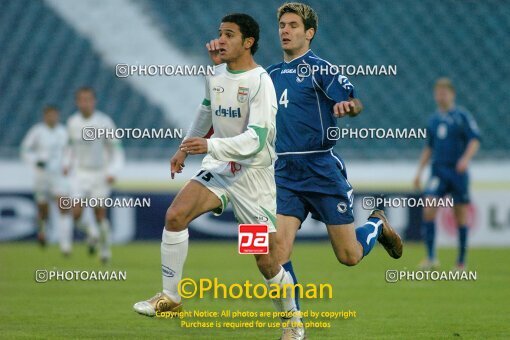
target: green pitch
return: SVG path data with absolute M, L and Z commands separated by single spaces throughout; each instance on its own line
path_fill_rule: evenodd
M 133 312 L 132 303 L 150 297 L 161 289 L 159 243 L 138 243 L 114 247 L 113 263 L 104 267 L 95 259 L 88 256 L 83 246 L 77 245 L 71 258 L 62 258 L 55 246 L 42 250 L 34 243 L 0 244 L 0 338 L 125 338 L 228 339 L 277 339 L 281 332 L 276 329 L 182 329 L 178 319 L 164 319 L 144 317 Z M 356 311 L 357 318 L 333 320 L 329 329 L 308 328 L 309 339 L 340 338 L 409 339 L 510 338 L 510 327 L 508 323 L 510 290 L 510 249 L 472 249 L 469 253 L 469 270 L 477 270 L 477 281 L 453 282 L 409 282 L 387 283 L 384 276 L 387 269 L 414 270 L 424 253 L 421 245 L 407 244 L 401 260 L 390 259 L 379 245 L 358 266 L 349 268 L 338 264 L 328 243 L 297 243 L 294 253 L 294 267 L 301 283 L 329 283 L 333 285 L 333 299 L 301 301 L 302 308 L 317 311 Z M 217 277 L 223 284 L 242 283 L 248 279 L 254 284 L 261 282 L 254 260 L 250 255 L 238 255 L 235 242 L 208 243 L 192 241 L 185 271 L 185 278 Z M 33 275 L 36 269 L 81 270 L 119 270 L 127 272 L 127 281 L 58 282 L 36 283 Z M 185 310 L 273 311 L 271 301 L 246 299 L 230 300 L 206 298 L 184 300 Z M 456 251 L 452 249 L 438 250 L 443 270 L 449 270 L 454 262 Z

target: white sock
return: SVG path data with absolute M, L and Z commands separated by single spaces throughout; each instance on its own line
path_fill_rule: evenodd
M 181 279 L 185 260 L 187 256 L 189 239 L 188 231 L 187 229 L 177 232 L 168 231 L 164 228 L 162 237 L 161 250 L 162 273 L 163 285 L 163 292 L 175 302 L 178 303 L 182 300 L 178 293 L 178 285 Z
M 59 243 L 61 252 L 66 253 L 70 253 L 72 249 L 73 233 L 73 220 L 71 214 L 66 214 L 60 213 L 57 221 L 58 225 L 57 228 L 59 236 Z
M 272 300 L 275 307 L 278 312 L 291 312 L 296 313 L 298 310 L 293 295 L 294 287 L 290 286 L 284 287 L 285 284 L 293 285 L 294 283 L 292 277 L 282 266 L 280 272 L 274 277 L 268 280 L 264 279 L 267 285 L 270 290 L 272 289 L 271 285 L 276 284 L 280 285 L 281 289 L 286 289 L 285 299 L 283 296 L 283 293 L 280 293 L 280 298 L 273 298 Z M 301 318 L 298 316 L 293 316 L 291 319 L 282 318 L 282 322 L 300 322 Z
M 111 256 L 110 246 L 111 244 L 111 239 L 110 224 L 108 220 L 109 219 L 104 218 L 100 223 L 99 221 L 100 239 L 100 257 L 105 258 L 110 258 Z

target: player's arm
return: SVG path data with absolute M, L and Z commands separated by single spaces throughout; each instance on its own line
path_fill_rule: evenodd
M 271 122 L 271 116 L 276 109 L 276 99 L 272 82 L 267 74 L 262 74 L 258 90 L 250 100 L 250 115 L 247 128 L 244 132 L 236 136 L 228 138 L 196 139 L 187 140 L 181 144 L 183 150 L 192 154 L 208 153 L 216 159 L 224 161 L 237 161 L 252 157 L 263 149 L 266 143 L 268 133 Z
M 203 153 L 207 153 L 207 142 L 206 138 L 211 135 L 213 131 L 212 126 L 212 113 L 208 81 L 206 78 L 205 95 L 203 101 L 198 107 L 196 115 L 184 139 L 179 148 L 171 159 L 170 161 L 171 171 L 171 178 L 173 179 L 176 173 L 181 173 L 185 165 L 184 162 L 188 154 Z M 191 150 L 196 151 L 198 152 L 191 152 Z
M 313 80 L 323 93 L 329 98 L 335 102 L 333 109 L 333 116 L 340 118 L 348 115 L 352 117 L 357 116 L 363 110 L 363 105 L 359 98 L 356 98 L 354 87 L 349 81 L 348 78 L 342 75 L 319 74 L 317 75 L 313 75 Z
M 23 161 L 34 167 L 38 166 L 38 161 L 37 157 L 36 148 L 37 141 L 36 130 L 34 127 L 29 130 L 27 134 L 24 138 L 21 144 L 21 157 Z M 40 166 L 43 167 L 45 166 Z
M 121 170 L 125 163 L 125 157 L 121 142 L 118 138 L 110 138 L 106 139 L 106 143 L 107 151 L 109 156 L 109 160 L 107 170 L 107 180 L 109 184 L 113 183 Z M 112 120 L 108 117 L 107 128 L 113 130 L 115 129 L 115 125 Z
M 464 117 L 464 132 L 467 137 L 469 141 L 463 154 L 456 164 L 456 168 L 457 172 L 462 173 L 466 171 L 471 160 L 480 148 L 480 135 L 478 127 L 476 122 L 471 115 L 467 114 Z

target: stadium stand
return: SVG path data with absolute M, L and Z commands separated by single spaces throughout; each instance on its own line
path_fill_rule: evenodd
M 0 13 L 0 47 L 3 52 L 0 61 L 0 86 L 2 94 L 0 104 L 0 156 L 5 157 L 18 157 L 18 147 L 28 128 L 41 119 L 42 107 L 49 103 L 56 104 L 61 110 L 63 120 L 75 111 L 74 100 L 74 90 L 85 84 L 96 88 L 99 109 L 111 115 L 117 126 L 147 128 L 169 126 L 168 120 L 164 119 L 160 108 L 149 103 L 145 97 L 139 94 L 124 81 L 117 79 L 112 68 L 107 68 L 85 38 L 80 36 L 66 23 L 59 18 L 44 2 L 36 0 L 5 0 Z M 144 139 L 140 140 L 126 139 L 122 141 L 128 153 L 128 157 L 168 157 L 168 148 L 172 141 Z
M 365 106 L 365 112 L 355 119 L 339 120 L 340 126 L 386 128 L 424 127 L 434 106 L 431 90 L 434 80 L 440 76 L 447 76 L 453 79 L 458 91 L 458 102 L 474 114 L 482 130 L 483 144 L 479 158 L 509 157 L 510 137 L 501 126 L 509 126 L 510 120 L 507 109 L 510 105 L 508 81 L 510 77 L 510 41 L 507 37 L 510 30 L 510 7 L 494 0 L 484 2 L 445 0 L 439 4 L 433 0 L 399 2 L 370 0 L 346 1 L 325 0 L 309 2 L 319 13 L 319 31 L 311 46 L 317 54 L 335 64 L 344 65 L 397 65 L 397 76 L 350 76 Z M 62 110 L 64 119 L 74 110 L 73 93 L 80 84 L 89 84 L 97 89 L 99 108 L 110 114 L 120 127 L 158 127 L 169 125 L 160 108 L 152 104 L 126 82 L 116 78 L 113 72 L 92 49 L 87 39 L 81 36 L 40 0 L 4 0 L 0 17 L 0 86 L 2 99 L 0 103 L 0 157 L 13 157 L 27 128 L 37 121 L 42 105 L 55 102 Z M 216 36 L 219 21 L 226 12 L 245 12 L 254 16 L 262 27 L 260 48 L 255 57 L 265 67 L 282 59 L 278 41 L 276 17 L 277 2 L 223 0 L 220 7 L 215 1 L 192 2 L 173 0 L 144 0 L 144 15 L 149 15 L 172 43 L 184 52 L 209 63 L 204 46 L 205 42 Z M 370 142 L 348 139 L 338 143 L 337 149 L 343 157 L 351 159 L 415 159 L 424 142 L 420 140 L 378 140 Z M 125 140 L 129 157 L 153 158 L 168 154 L 170 142 L 158 140 Z

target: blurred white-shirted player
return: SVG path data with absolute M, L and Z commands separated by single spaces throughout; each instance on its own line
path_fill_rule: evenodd
M 76 91 L 76 103 L 78 111 L 71 116 L 67 123 L 69 138 L 69 150 L 66 170 L 71 172 L 71 198 L 108 198 L 111 193 L 111 186 L 124 163 L 124 154 L 119 140 L 112 138 L 91 138 L 83 139 L 83 129 L 95 131 L 99 129 L 115 129 L 115 125 L 110 117 L 96 109 L 95 91 L 89 87 L 82 87 Z M 110 241 L 110 227 L 105 207 L 94 207 L 94 214 L 99 230 L 99 234 L 92 224 L 87 227 L 89 250 L 92 255 L 95 251 L 95 246 L 98 240 L 100 247 L 99 251 L 102 262 L 106 262 L 111 258 Z M 74 205 L 73 214 L 75 222 L 79 223 L 83 210 L 82 205 Z
M 64 152 L 67 142 L 67 133 L 65 127 L 59 123 L 59 113 L 57 108 L 52 106 L 46 106 L 43 112 L 43 121 L 33 126 L 28 132 L 22 142 L 21 151 L 22 158 L 33 167 L 35 178 L 35 197 L 38 208 L 38 240 L 43 247 L 46 243 L 45 229 L 49 216 L 49 206 L 52 200 L 58 201 L 62 196 L 67 194 L 69 189 L 67 179 L 64 175 L 63 166 L 63 158 Z M 65 210 L 60 210 L 59 217 L 55 222 L 59 238 L 60 249 L 64 255 L 70 254 L 72 242 L 72 223 L 70 214 Z

